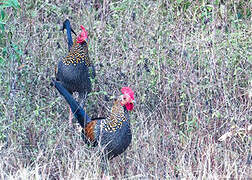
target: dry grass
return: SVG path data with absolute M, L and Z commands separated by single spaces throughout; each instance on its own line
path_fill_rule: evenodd
M 99 179 L 99 160 L 95 150 L 84 145 L 77 131 L 69 127 L 67 121 L 68 114 L 65 100 L 49 86 L 50 80 L 54 75 L 54 67 L 62 56 L 67 53 L 66 35 L 59 31 L 65 18 L 70 19 L 76 32 L 80 30 L 79 25 L 83 24 L 89 31 L 89 50 L 96 67 L 97 75 L 93 83 L 93 91 L 90 95 L 87 110 L 91 116 L 105 116 L 111 104 L 107 99 L 119 92 L 120 87 L 130 85 L 136 93 L 136 104 L 131 116 L 133 135 L 133 142 L 124 155 L 116 158 L 110 163 L 111 175 L 116 179 L 165 179 L 184 178 L 188 179 L 251 178 L 251 130 L 246 130 L 252 121 L 251 95 L 252 91 L 251 28 L 251 3 L 247 1 L 230 2 L 223 4 L 198 0 L 192 3 L 188 1 L 147 1 L 143 0 L 103 1 L 71 1 L 67 0 L 45 1 L 23 0 L 20 4 L 21 8 L 16 11 L 12 8 L 4 8 L 7 15 L 5 29 L 0 32 L 0 58 L 1 64 L 0 95 L 0 179 L 78 179 L 82 177 L 86 179 Z M 223 142 L 217 140 L 234 126 L 245 130 L 234 133 Z

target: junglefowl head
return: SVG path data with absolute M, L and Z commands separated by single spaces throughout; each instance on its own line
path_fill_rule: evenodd
M 133 101 L 134 103 L 134 93 L 131 88 L 127 87 L 122 87 L 121 91 L 122 93 L 121 97 L 120 95 L 121 101 L 122 102 L 120 102 L 122 106 L 125 106 L 128 111 L 129 111 L 133 110 L 134 106 Z

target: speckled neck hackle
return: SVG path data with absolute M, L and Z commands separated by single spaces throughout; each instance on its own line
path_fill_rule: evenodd
M 104 127 L 105 131 L 110 132 L 114 132 L 122 127 L 122 123 L 125 121 L 127 121 L 127 117 L 126 119 L 124 112 L 124 107 L 120 104 L 120 100 L 119 99 L 115 101 L 111 111 L 111 115 L 107 118 L 106 119 L 104 123 Z
M 62 62 L 66 65 L 76 65 L 80 63 L 86 63 L 87 66 L 90 66 L 91 64 L 90 59 L 88 53 L 88 46 L 86 42 L 85 42 L 81 44 L 77 43 L 75 39 L 72 48 L 69 53 L 63 60 Z

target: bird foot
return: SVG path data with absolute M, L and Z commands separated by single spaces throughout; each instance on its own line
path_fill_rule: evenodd
M 103 173 L 102 180 L 110 180 L 110 176 L 107 176 L 104 174 Z

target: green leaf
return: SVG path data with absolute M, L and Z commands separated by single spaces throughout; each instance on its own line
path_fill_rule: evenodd
M 5 12 L 2 10 L 1 9 L 1 14 L 0 18 L 2 21 L 5 17 Z
M 16 9 L 20 8 L 20 4 L 19 4 L 18 0 L 7 0 L 5 1 L 4 1 L 0 7 L 0 8 L 4 9 L 3 8 L 11 7 L 15 9 Z
M 213 7 L 212 5 L 206 5 L 206 9 L 209 11 L 212 11 Z
M 4 61 L 4 58 L 2 57 L 0 57 L 0 63 L 1 65 Z
M 188 1 L 184 3 L 183 9 L 184 11 L 188 9 L 190 7 L 191 3 L 192 2 Z

